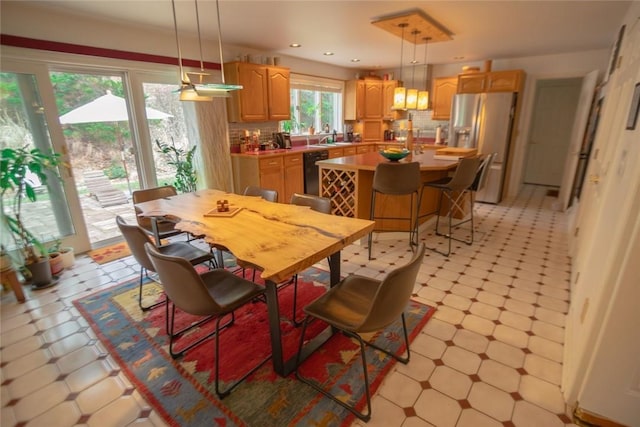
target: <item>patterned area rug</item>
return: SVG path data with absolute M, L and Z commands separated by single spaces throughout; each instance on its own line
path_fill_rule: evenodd
M 144 313 L 137 306 L 138 281 L 133 280 L 75 301 L 77 307 L 130 380 L 168 424 L 173 426 L 202 425 L 229 426 L 349 426 L 356 417 L 298 380 L 293 375 L 283 378 L 274 373 L 270 360 L 222 400 L 217 398 L 214 386 L 214 340 L 208 340 L 188 352 L 181 358 L 173 360 L 168 353 L 168 341 L 165 330 L 165 311 L 163 306 Z M 234 380 L 270 353 L 266 305 L 259 300 L 236 311 L 235 324 L 221 333 L 221 379 L 223 383 Z M 359 348 L 355 342 L 341 334 L 336 334 L 302 365 L 301 373 L 318 381 L 351 403 L 356 399 L 361 410 L 365 406 Z M 278 291 L 285 359 L 296 353 L 301 328 L 294 327 L 291 321 L 293 286 L 288 286 Z M 312 268 L 299 275 L 297 319 L 303 316 L 302 307 L 325 292 L 329 277 L 327 272 Z M 376 389 L 395 362 L 391 357 L 367 348 L 372 393 Z M 416 336 L 434 312 L 433 308 L 412 301 L 405 312 L 411 341 Z M 403 345 L 401 324 L 397 323 L 368 339 L 396 350 Z M 145 300 L 162 298 L 161 285 L 151 282 L 145 285 Z M 191 335 L 176 341 L 178 347 L 211 329 L 213 322 L 208 322 Z M 321 331 L 327 326 L 316 320 L 308 330 L 307 339 Z M 176 322 L 190 324 L 194 319 L 181 312 Z
M 126 242 L 121 242 L 119 243 L 88 251 L 87 254 L 89 256 L 98 264 L 103 264 L 131 255 L 130 250 Z

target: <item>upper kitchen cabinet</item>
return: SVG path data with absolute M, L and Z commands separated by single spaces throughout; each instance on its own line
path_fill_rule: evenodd
M 452 100 L 457 91 L 458 77 L 446 77 L 442 78 L 435 78 L 434 81 L 432 95 L 432 120 L 449 120 Z
M 383 83 L 383 95 L 382 100 L 383 116 L 383 120 L 393 120 L 395 117 L 394 110 L 392 109 L 393 105 L 394 91 L 397 86 L 397 81 L 393 80 L 385 80 Z
M 227 106 L 228 118 L 230 122 L 258 122 L 288 120 L 290 116 L 290 75 L 288 69 L 257 64 L 238 62 L 225 64 L 225 77 L 229 83 L 242 85 L 243 89 L 231 93 L 231 97 L 227 99 Z
M 394 81 L 384 81 L 376 79 L 366 79 L 362 80 L 354 80 L 346 82 L 344 109 L 345 120 L 373 120 L 392 119 L 391 105 L 393 97 L 393 90 L 398 82 Z M 391 96 L 389 102 L 388 109 L 385 99 L 389 89 Z
M 471 93 L 494 92 L 520 92 L 523 80 L 524 72 L 521 70 L 509 70 L 505 71 L 499 71 L 479 73 L 460 74 L 458 78 L 457 93 Z

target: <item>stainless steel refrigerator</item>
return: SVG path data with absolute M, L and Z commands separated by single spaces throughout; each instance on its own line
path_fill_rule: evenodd
M 515 111 L 516 93 L 482 93 L 480 94 L 459 94 L 455 95 L 452 103 L 448 145 L 453 147 L 476 148 L 480 154 L 498 153 L 489 171 L 486 187 L 476 194 L 476 201 L 491 203 L 499 203 L 502 198 L 502 190 L 505 177 L 506 167 Z

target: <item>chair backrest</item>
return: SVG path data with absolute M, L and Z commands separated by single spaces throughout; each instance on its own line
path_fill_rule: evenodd
M 456 170 L 450 182 L 446 186 L 455 191 L 463 191 L 468 189 L 472 184 L 476 176 L 480 163 L 480 159 L 477 157 L 461 158 Z
M 246 196 L 256 196 L 261 197 L 265 200 L 271 202 L 277 202 L 278 198 L 278 194 L 276 190 L 265 189 L 260 187 L 254 186 L 247 186 L 245 189 L 243 194 Z
M 421 184 L 420 171 L 420 164 L 417 162 L 404 163 L 398 162 L 386 162 L 377 164 L 374 174 L 372 188 L 376 191 L 384 194 L 399 195 L 411 194 L 418 191 Z
M 381 283 L 369 312 L 366 318 L 357 330 L 357 332 L 371 332 L 381 330 L 398 319 L 406 307 L 409 300 L 413 292 L 416 280 L 426 249 L 425 243 L 421 243 L 413 257 L 409 263 L 390 272 Z
M 160 279 L 163 289 L 173 304 L 181 310 L 194 315 L 208 315 L 215 314 L 222 311 L 221 306 L 210 296 L 202 279 L 188 260 L 180 257 L 164 255 L 157 251 L 153 244 L 149 243 L 145 245 L 146 252 L 151 260 Z
M 498 153 L 491 153 L 486 155 L 481 164 L 476 174 L 474 181 L 470 187 L 471 191 L 479 191 L 483 189 L 486 184 L 488 177 L 488 173 L 493 162 Z
M 116 223 L 129 247 L 132 254 L 138 263 L 147 270 L 155 271 L 155 269 L 145 250 L 144 245 L 151 242 L 150 236 L 138 225 L 127 224 L 125 220 L 120 216 L 116 216 Z
M 304 194 L 294 193 L 291 198 L 290 203 L 295 205 L 302 206 L 309 206 L 312 210 L 323 213 L 327 214 L 331 214 L 331 201 L 329 198 L 308 194 Z
M 137 190 L 132 192 L 132 199 L 134 206 L 135 204 L 177 195 L 177 191 L 174 186 L 166 185 L 147 189 Z M 137 215 L 137 221 L 140 226 L 148 230 L 151 230 L 151 219 Z M 136 214 L 140 213 L 139 209 L 135 207 Z

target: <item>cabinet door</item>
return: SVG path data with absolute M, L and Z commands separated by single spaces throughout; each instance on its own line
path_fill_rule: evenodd
M 438 78 L 434 79 L 434 88 L 432 92 L 433 96 L 432 103 L 432 120 L 449 120 L 452 100 L 457 91 L 458 77 L 447 77 L 445 78 Z
M 293 194 L 296 193 L 304 193 L 303 166 L 303 158 L 302 154 L 297 154 L 295 155 L 289 155 L 284 157 L 284 198 L 283 202 L 289 203 Z
M 458 76 L 457 93 L 481 93 L 486 91 L 485 84 L 486 86 L 486 73 L 472 73 L 470 74 L 462 74 Z
M 486 92 L 520 92 L 520 83 L 522 74 L 522 70 L 510 70 L 508 71 L 499 71 L 488 73 Z
M 343 154 L 346 158 L 346 156 L 351 156 L 357 154 L 357 150 L 356 147 L 345 147 L 344 150 Z
M 372 145 L 367 144 L 365 145 L 361 145 L 357 146 L 356 151 L 357 154 L 367 153 L 373 151 L 372 149 Z
M 278 193 L 278 202 L 283 202 L 285 196 L 284 193 L 283 160 L 282 156 L 277 157 L 273 157 L 260 160 L 259 164 L 260 184 L 261 187 L 268 189 L 276 190 Z
M 364 112 L 364 119 L 381 119 L 383 114 L 382 101 L 382 96 L 383 86 L 381 81 L 371 80 L 365 80 Z
M 382 120 L 372 121 L 364 121 L 362 126 L 363 126 L 362 138 L 364 142 L 373 141 L 381 141 L 383 135 L 382 124 Z
M 383 120 L 394 120 L 394 112 L 392 108 L 393 106 L 394 91 L 397 86 L 397 81 L 393 80 L 388 81 L 383 81 Z
M 277 121 L 290 119 L 290 74 L 288 69 L 278 68 L 272 68 L 267 68 L 268 78 L 268 104 L 269 120 Z
M 255 64 L 243 63 L 238 63 L 239 68 L 238 72 L 240 85 L 243 85 L 243 89 L 239 91 L 241 120 L 246 121 L 268 121 L 267 97 L 268 95 L 267 86 L 267 71 L 266 67 Z

